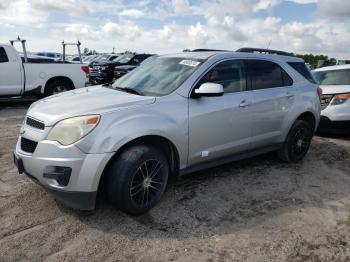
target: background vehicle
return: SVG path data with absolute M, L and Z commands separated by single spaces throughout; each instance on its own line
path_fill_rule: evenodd
M 114 72 L 114 80 L 119 78 L 131 71 L 138 67 L 140 65 L 126 65 L 122 66 L 116 66 Z M 141 64 L 145 63 L 149 61 L 154 58 L 156 57 L 153 55 L 144 60 Z
M 121 55 L 122 54 L 102 54 L 97 56 L 89 62 L 89 66 L 92 70 L 93 65 L 100 63 L 106 62 L 108 61 L 112 61 Z
M 28 57 L 24 48 L 23 57 L 20 56 L 12 45 L 0 44 L 0 96 L 14 96 L 31 94 L 32 95 L 47 96 L 64 91 L 70 90 L 76 88 L 84 87 L 87 80 L 87 76 L 89 72 L 89 68 L 84 64 L 75 64 L 60 62 L 56 62 L 48 58 Z M 20 40 L 24 46 L 25 47 L 25 40 Z
M 27 174 L 54 194 L 57 199 L 74 208 L 94 209 L 97 190 L 106 190 L 109 200 L 118 208 L 132 215 L 139 215 L 150 209 L 160 200 L 169 178 L 243 158 L 275 150 L 284 161 L 297 162 L 303 159 L 309 148 L 311 140 L 319 122 L 321 92 L 317 85 L 304 76 L 300 68 L 306 68 L 302 59 L 290 56 L 236 52 L 185 52 L 179 54 L 160 56 L 140 66 L 112 84 L 93 87 L 46 98 L 45 103 L 35 102 L 29 109 L 16 147 L 15 158 L 19 171 Z
M 326 67 L 314 70 L 313 74 L 317 82 L 323 90 L 323 98 L 321 104 L 322 109 L 321 114 L 321 119 L 318 131 L 332 133 L 345 133 L 349 134 L 350 130 L 350 65 L 342 65 Z
M 62 54 L 53 52 L 36 52 L 38 53 L 34 53 L 38 56 L 40 56 L 52 58 L 55 60 L 59 60 L 62 59 Z
M 130 53 L 126 53 L 111 61 L 95 63 L 90 72 L 90 77 L 89 79 L 91 83 L 96 84 L 104 84 L 113 81 L 114 75 L 114 71 L 116 66 L 129 65 L 137 66 L 138 65 L 151 56 L 153 55 L 149 54 L 140 54 Z

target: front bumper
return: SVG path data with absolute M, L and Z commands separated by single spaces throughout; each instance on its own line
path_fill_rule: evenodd
M 350 132 L 350 121 L 333 121 L 329 119 L 329 118 L 325 116 L 321 116 L 320 123 L 317 131 L 321 133 L 343 134 L 349 134 Z
M 24 173 L 34 181 L 39 184 L 55 196 L 57 200 L 70 207 L 83 210 L 89 210 L 94 209 L 95 205 L 97 191 L 100 178 L 105 167 L 113 153 L 97 154 L 86 154 L 74 145 L 68 146 L 63 146 L 56 142 L 46 140 L 39 142 L 33 154 L 27 153 L 21 150 L 20 137 L 17 143 L 14 155 L 15 163 L 20 173 Z M 56 170 L 59 170 L 65 168 L 70 170 L 67 184 L 62 185 L 53 175 L 57 174 Z

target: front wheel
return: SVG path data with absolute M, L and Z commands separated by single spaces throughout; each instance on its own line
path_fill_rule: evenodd
M 283 160 L 289 162 L 298 162 L 302 160 L 305 156 L 309 149 L 313 135 L 313 131 L 311 125 L 307 122 L 303 120 L 296 120 L 290 130 L 284 143 L 282 147 L 278 152 L 278 156 Z
M 141 215 L 149 210 L 158 203 L 166 187 L 168 179 L 169 167 L 168 162 L 163 153 L 156 148 L 147 146 L 134 146 L 124 151 L 112 165 L 109 174 L 107 189 L 108 200 L 117 208 L 131 215 Z

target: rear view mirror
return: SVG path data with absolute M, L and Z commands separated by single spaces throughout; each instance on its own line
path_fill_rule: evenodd
M 224 94 L 223 86 L 221 84 L 213 83 L 207 82 L 209 83 L 203 83 L 199 88 L 194 90 L 194 97 L 199 97 L 204 96 L 208 97 L 221 96 Z

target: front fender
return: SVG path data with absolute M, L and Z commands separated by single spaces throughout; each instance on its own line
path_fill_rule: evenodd
M 125 144 L 137 138 L 150 135 L 163 137 L 171 142 L 178 149 L 180 164 L 180 168 L 184 167 L 187 163 L 188 145 L 188 129 L 187 106 L 178 106 L 176 110 L 172 110 L 171 102 L 167 104 L 167 110 L 162 113 L 162 106 L 158 104 L 158 106 L 150 105 L 143 107 L 138 107 L 108 114 L 101 117 L 101 122 L 97 128 L 89 135 L 76 145 L 82 150 L 87 153 L 105 153 L 116 152 Z

